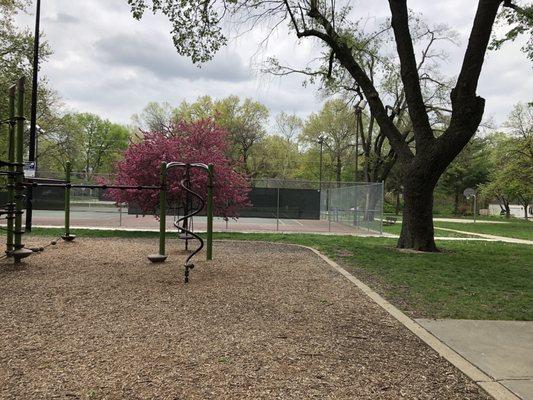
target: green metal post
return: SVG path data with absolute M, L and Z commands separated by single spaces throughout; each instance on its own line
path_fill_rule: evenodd
M 148 259 L 153 263 L 160 263 L 165 261 L 167 257 L 165 253 L 166 251 L 165 246 L 166 232 L 167 190 L 167 162 L 162 162 L 160 166 L 160 186 L 161 184 L 159 195 L 159 209 L 160 213 L 159 218 L 160 222 L 159 237 L 159 250 L 158 254 L 152 254 L 148 255 Z
M 17 102 L 17 120 L 16 127 L 15 150 L 15 162 L 21 164 L 23 163 L 23 145 L 24 123 L 23 117 L 24 113 L 24 97 L 25 79 L 20 77 L 17 87 L 18 91 Z M 22 220 L 23 198 L 23 192 L 21 184 L 23 177 L 23 167 L 20 165 L 16 167 L 17 174 L 15 179 L 16 183 L 15 198 L 15 209 L 16 213 L 15 218 L 15 224 L 14 244 L 15 250 L 22 248 Z
M 207 205 L 207 246 L 206 250 L 207 256 L 207 260 L 212 260 L 213 256 L 212 254 L 213 250 L 213 201 L 214 167 L 211 163 L 208 166 L 208 182 Z
M 70 237 L 70 187 L 66 186 L 64 194 L 64 205 L 65 215 L 64 219 L 65 227 L 65 237 Z M 70 162 L 66 162 L 65 181 L 69 185 L 71 182 L 71 166 Z
M 24 245 L 22 243 L 22 229 L 23 197 L 24 191 L 22 186 L 23 178 L 23 152 L 24 118 L 24 94 L 25 80 L 23 76 L 18 82 L 17 87 L 18 96 L 17 97 L 17 117 L 15 147 L 15 162 L 18 163 L 16 170 L 17 174 L 15 178 L 16 185 L 15 190 L 15 208 L 14 237 L 14 247 L 13 256 L 16 264 L 17 262 L 33 253 L 28 249 L 24 249 Z
M 10 255 L 14 248 L 13 243 L 14 214 L 12 213 L 14 204 L 15 196 L 14 184 L 15 184 L 14 174 L 15 170 L 14 166 L 9 166 L 8 185 L 8 200 L 10 212 L 7 216 L 7 229 L 6 250 L 6 254 Z M 16 87 L 15 85 L 9 88 L 9 116 L 10 122 L 8 126 L 8 162 L 14 163 L 15 129 L 13 122 L 15 115 L 15 105 Z
M 161 162 L 160 181 L 161 186 L 160 193 L 160 231 L 159 254 L 164 257 L 166 251 L 165 247 L 166 225 L 166 207 L 167 199 L 166 201 L 167 189 L 166 187 L 167 183 L 167 175 L 166 162 Z

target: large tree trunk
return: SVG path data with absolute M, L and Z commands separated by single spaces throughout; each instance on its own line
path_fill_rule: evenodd
M 442 173 L 445 169 L 447 164 L 441 159 L 439 160 L 435 153 L 427 152 L 424 155 L 407 163 L 402 162 L 400 165 L 402 167 L 403 195 L 403 204 L 402 228 L 398 244 L 398 248 L 407 248 L 420 251 L 433 252 L 438 251 L 434 239 L 433 214 L 433 192 L 439 178 Z
M 502 196 L 501 197 L 497 197 L 501 208 L 504 212 L 505 216 L 505 218 L 509 218 L 511 217 L 510 210 L 509 202 Z
M 402 228 L 398 244 L 398 248 L 407 248 L 421 251 L 434 252 L 438 251 L 434 239 L 433 214 L 433 187 L 427 187 L 427 183 L 423 181 L 414 181 L 409 185 L 405 185 L 403 196 L 404 204 L 402 222 Z
M 400 199 L 400 193 L 398 190 L 396 193 L 396 201 L 395 214 L 398 215 L 399 215 L 400 210 L 401 206 Z

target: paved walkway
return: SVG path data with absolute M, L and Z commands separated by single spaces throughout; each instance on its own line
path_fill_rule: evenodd
M 504 242 L 509 243 L 522 244 L 533 245 L 533 241 L 529 240 L 506 237 L 493 235 L 483 234 L 452 229 L 444 228 L 436 228 L 434 229 L 448 231 L 468 235 L 477 236 L 479 237 L 457 237 L 435 236 L 435 240 L 460 241 L 475 241 Z M 398 239 L 400 235 L 383 232 L 382 237 L 394 238 Z
M 451 218 L 440 218 L 439 217 L 432 219 L 435 221 L 446 222 L 463 223 L 467 224 L 472 223 L 474 223 L 473 219 Z M 474 222 L 476 223 L 487 224 L 503 224 L 508 223 L 504 221 L 500 221 L 486 220 L 478 219 Z
M 487 239 L 493 241 L 500 241 L 510 243 L 522 244 L 526 244 L 533 245 L 533 241 L 531 240 L 521 239 L 501 236 L 472 232 L 453 229 L 445 228 L 437 228 L 440 230 L 458 233 L 478 236 L 481 238 Z M 465 238 L 466 240 L 469 238 Z
M 487 321 L 465 320 L 439 320 L 419 319 L 417 322 L 477 367 L 504 385 L 510 390 L 524 400 L 533 400 L 533 321 Z
M 460 218 L 452 218 L 436 217 L 432 219 L 435 222 L 444 222 L 463 223 L 467 224 L 474 223 L 473 219 L 472 218 L 468 219 Z M 487 224 L 505 224 L 509 222 L 503 221 L 498 221 L 490 220 L 478 219 L 474 222 L 476 223 Z M 402 218 L 401 217 L 397 217 L 397 222 L 402 222 Z

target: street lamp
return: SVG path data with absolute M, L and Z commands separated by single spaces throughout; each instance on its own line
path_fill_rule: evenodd
M 30 127 L 29 154 L 29 161 L 35 161 L 36 141 L 36 135 L 37 127 L 36 123 L 37 107 L 38 75 L 39 65 L 39 48 L 40 36 L 39 38 L 40 24 L 41 0 L 37 0 L 34 40 L 33 62 L 32 69 L 33 67 L 32 88 L 31 106 Z
M 322 175 L 323 155 L 323 146 L 325 139 L 323 135 L 319 136 L 317 141 L 320 146 L 320 157 L 319 176 L 319 190 L 321 193 L 322 185 Z
M 367 102 L 361 99 L 355 106 L 356 133 L 355 154 L 355 182 L 359 181 L 358 180 L 358 157 L 359 137 L 359 133 L 361 129 L 362 132 L 362 111 L 366 106 Z
M 32 85 L 31 109 L 30 122 L 30 128 L 29 149 L 28 160 L 30 164 L 33 162 L 35 166 L 36 137 L 37 125 L 36 126 L 38 81 L 39 57 L 39 44 L 41 0 L 37 0 L 36 7 L 35 32 L 34 37 L 33 68 Z M 28 186 L 27 193 L 26 226 L 26 232 L 31 232 L 32 224 L 32 209 L 33 189 Z

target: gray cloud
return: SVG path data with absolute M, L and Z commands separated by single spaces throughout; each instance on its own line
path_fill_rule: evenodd
M 154 37 L 149 38 L 131 34 L 122 33 L 100 39 L 95 44 L 95 50 L 103 63 L 107 64 L 140 69 L 145 72 L 149 72 L 160 79 L 166 80 L 174 78 L 183 78 L 193 80 L 202 79 L 235 82 L 241 82 L 250 79 L 250 72 L 243 63 L 239 54 L 226 50 L 217 55 L 215 59 L 200 68 L 192 64 L 188 59 L 179 56 L 171 46 L 165 46 L 166 41 L 154 40 Z
M 73 15 L 66 13 L 63 12 L 59 12 L 55 14 L 46 15 L 43 19 L 45 22 L 65 25 L 78 23 L 80 20 L 79 18 Z
M 97 113 L 114 121 L 128 123 L 131 115 L 140 111 L 148 101 L 167 101 L 176 106 L 183 100 L 192 101 L 205 94 L 220 98 L 233 94 L 243 97 L 250 97 L 267 105 L 273 114 L 283 111 L 294 112 L 303 117 L 321 107 L 323 100 L 317 96 L 315 86 L 301 87 L 302 77 L 294 76 L 274 79 L 264 75 L 252 75 L 248 66 L 253 59 L 255 66 L 270 56 L 278 57 L 284 64 L 297 68 L 305 67 L 308 62 L 320 54 L 320 48 L 310 40 L 298 40 L 282 26 L 258 55 L 258 46 L 268 33 L 268 26 L 262 24 L 237 38 L 230 36 L 229 45 L 213 61 L 198 69 L 187 59 L 177 55 L 170 37 L 171 26 L 164 17 L 147 13 L 140 22 L 133 19 L 126 0 L 95 0 L 87 1 L 55 0 L 43 2 L 43 22 L 41 26 L 54 53 L 42 67 L 42 74 L 47 76 L 52 87 L 58 90 L 69 108 Z M 531 65 L 519 50 L 520 43 L 514 43 L 488 55 L 477 92 L 486 99 L 486 116 L 494 116 L 497 123 L 503 122 L 515 103 L 519 101 L 531 101 L 533 81 L 523 78 L 531 71 Z M 444 2 L 421 0 L 410 0 L 410 7 L 422 13 L 427 20 L 433 23 L 447 23 L 461 34 L 461 46 L 449 48 L 450 58 L 443 66 L 443 72 L 450 76 L 458 75 L 477 0 L 451 0 Z M 361 0 L 353 11 L 355 17 L 365 19 L 378 25 L 389 12 L 386 1 Z M 33 15 L 20 15 L 19 24 L 33 28 Z
M 80 19 L 70 14 L 62 13 L 61 12 L 57 14 L 57 21 L 58 23 L 67 24 L 77 23 L 79 20 Z

